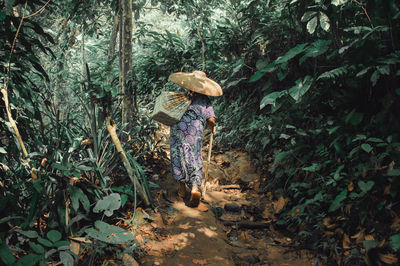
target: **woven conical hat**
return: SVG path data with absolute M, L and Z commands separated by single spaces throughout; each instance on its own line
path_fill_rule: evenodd
M 210 96 L 221 96 L 223 93 L 221 87 L 214 81 L 206 77 L 205 73 L 201 71 L 195 71 L 191 73 L 179 72 L 170 75 L 169 79 L 180 86 L 189 90 L 202 94 Z

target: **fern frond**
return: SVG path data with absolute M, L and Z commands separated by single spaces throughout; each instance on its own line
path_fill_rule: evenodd
M 317 80 L 322 79 L 334 79 L 347 73 L 349 67 L 347 65 L 322 73 L 317 79 Z

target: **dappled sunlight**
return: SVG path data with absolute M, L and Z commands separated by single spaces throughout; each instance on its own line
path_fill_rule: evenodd
M 198 232 L 202 233 L 211 238 L 212 237 L 218 237 L 218 234 L 214 231 L 209 228 L 205 227 L 197 229 Z

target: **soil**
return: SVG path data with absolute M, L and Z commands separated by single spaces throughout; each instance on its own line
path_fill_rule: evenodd
M 137 260 L 140 265 L 313 265 L 314 260 L 312 255 L 303 250 L 295 250 L 290 239 L 275 229 L 272 222 L 276 219 L 274 215 L 286 202 L 282 199 L 275 199 L 271 193 L 259 193 L 260 182 L 265 182 L 267 177 L 254 169 L 251 158 L 246 152 L 232 150 L 227 152 L 213 151 L 209 171 L 206 193 L 201 203 L 203 208 L 192 208 L 187 206 L 187 198 L 183 202 L 177 195 L 178 184 L 169 173 L 169 163 L 166 159 L 158 164 L 159 173 L 154 173 L 153 178 L 161 187 L 154 195 L 155 209 L 137 210 L 137 225 L 134 229 L 136 233 L 136 239 L 141 245 L 143 251 Z M 208 145 L 206 136 L 203 151 L 203 158 L 207 158 Z M 168 130 L 164 129 L 160 134 L 168 140 Z M 164 143 L 164 150 L 168 157 L 168 143 Z

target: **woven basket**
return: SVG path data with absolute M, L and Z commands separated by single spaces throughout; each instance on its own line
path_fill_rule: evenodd
M 180 121 L 181 118 L 191 103 L 190 99 L 185 92 L 162 92 L 156 99 L 156 100 L 152 116 L 153 119 L 168 126 L 170 126 Z

